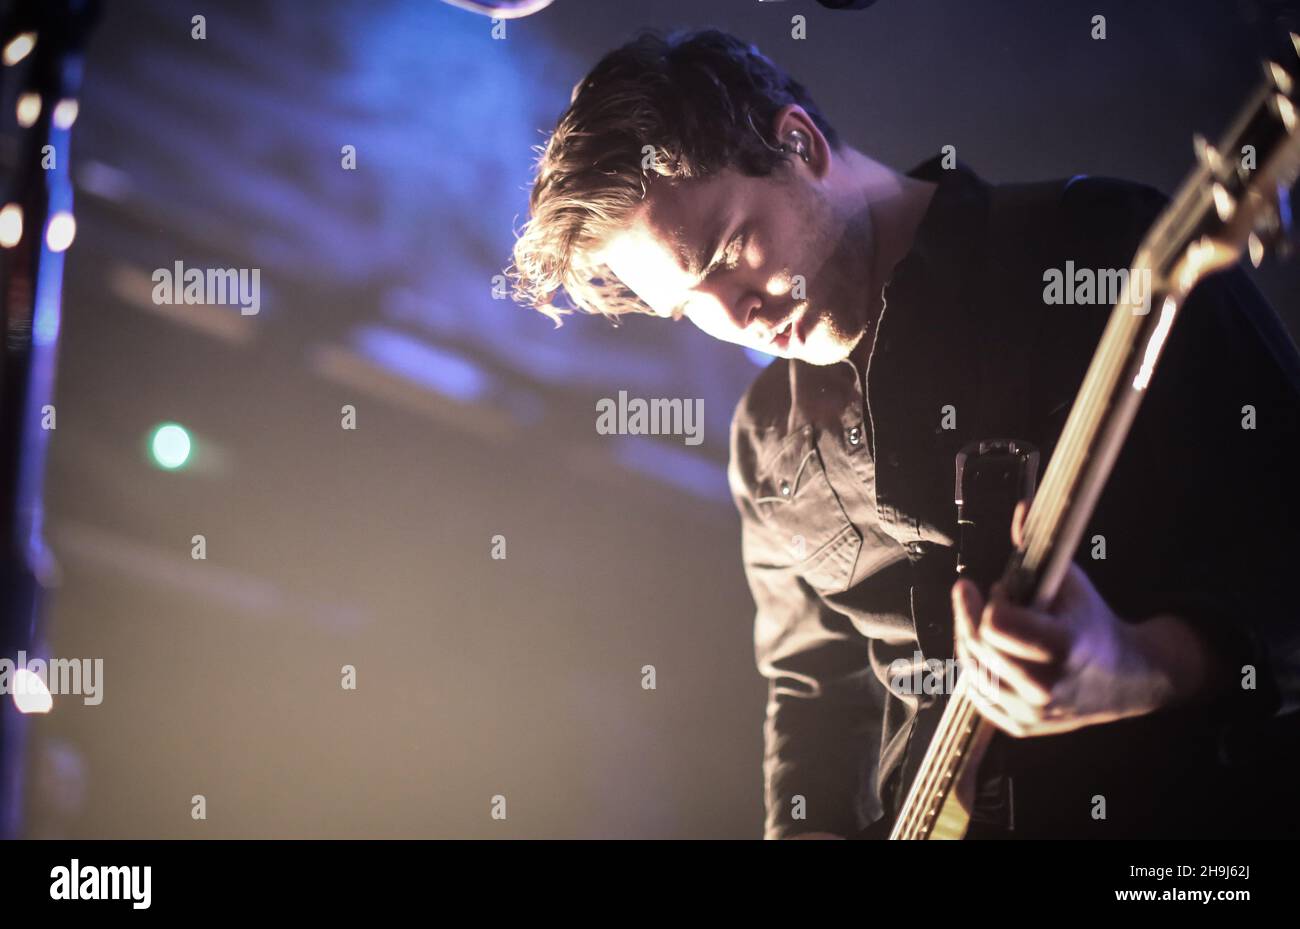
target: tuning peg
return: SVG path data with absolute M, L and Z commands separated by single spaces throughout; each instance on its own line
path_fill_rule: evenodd
M 1223 184 L 1217 182 L 1212 185 L 1212 195 L 1217 214 L 1221 222 L 1228 223 L 1236 209 L 1236 201 Z
M 1253 267 L 1258 268 L 1262 262 L 1265 252 L 1265 247 L 1263 241 L 1256 233 L 1253 232 L 1248 235 L 1248 248 L 1249 258 Z
M 1264 62 L 1264 68 L 1266 76 L 1282 94 L 1290 96 L 1295 86 L 1295 82 L 1291 74 L 1277 62 L 1269 60 Z
M 1223 158 L 1216 148 L 1200 133 L 1194 135 L 1193 144 L 1196 157 L 1213 176 L 1223 176 Z
M 1287 96 L 1279 93 L 1272 96 L 1271 101 L 1273 107 L 1287 132 L 1294 132 L 1297 125 L 1297 114 L 1295 106 Z

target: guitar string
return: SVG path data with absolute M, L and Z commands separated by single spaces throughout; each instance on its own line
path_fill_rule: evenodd
M 918 788 L 912 792 L 919 802 L 905 808 L 901 834 L 908 836 L 917 835 L 931 817 L 927 815 L 939 798 L 937 794 L 946 773 L 951 775 L 945 780 L 954 781 L 952 769 L 959 756 L 952 753 L 969 720 L 969 710 L 971 706 L 962 694 L 955 694 L 953 699 L 958 701 L 951 713 L 946 713 L 940 723 L 940 730 L 936 738 L 937 749 L 927 753 L 918 776 Z M 1045 479 L 1043 492 L 1040 496 L 1048 505 L 1047 510 L 1056 511 L 1051 500 L 1059 494 L 1054 485 L 1060 482 L 1050 482 Z M 1087 377 L 1080 391 L 1081 410 L 1088 410 L 1093 404 Z M 1074 443 L 1068 441 L 1071 424 L 1066 423 L 1067 448 Z M 946 720 L 953 720 L 953 725 L 946 724 Z M 1073 417 L 1083 421 L 1088 417 Z M 1027 523 L 1026 535 L 1031 529 Z
M 1093 389 L 1097 380 L 1109 381 L 1110 367 L 1109 346 L 1103 345 L 1102 364 L 1094 368 L 1092 378 L 1086 378 L 1081 388 L 1078 415 L 1069 417 L 1076 422 L 1067 422 L 1062 443 L 1062 457 L 1055 459 L 1063 463 L 1045 476 L 1042 496 L 1046 505 L 1039 511 L 1044 515 L 1025 528 L 1035 530 L 1027 546 L 1027 559 L 1036 568 L 1041 557 L 1042 545 L 1048 541 L 1049 534 L 1041 532 L 1042 523 L 1050 525 L 1059 523 L 1060 504 L 1064 503 L 1068 486 L 1076 482 L 1079 460 L 1079 448 L 1095 430 L 1094 404 L 1096 395 Z
M 1079 449 L 1096 441 L 1108 405 L 1098 395 L 1111 395 L 1121 375 L 1121 367 L 1132 353 L 1121 350 L 1133 340 L 1129 337 L 1136 326 L 1125 323 L 1133 318 L 1131 304 L 1122 304 L 1115 309 L 1120 316 L 1118 320 L 1113 317 L 1099 352 L 1102 356 L 1094 377 L 1086 377 L 1080 392 L 1080 414 L 1076 423 L 1067 423 L 1061 467 L 1045 477 L 1043 490 L 1046 502 L 1041 519 L 1033 520 L 1034 537 L 1026 545 L 1025 563 L 1032 569 L 1040 568 L 1045 560 L 1045 549 L 1053 543 L 1055 534 L 1040 531 L 1043 524 L 1059 527 L 1063 513 L 1086 465 Z M 1026 526 L 1026 535 L 1028 540 L 1030 525 Z
M 1071 415 L 1063 431 L 1063 463 L 1078 458 L 1077 447 L 1088 444 L 1098 433 L 1108 405 L 1099 401 L 1098 394 L 1109 395 L 1114 391 L 1099 388 L 1113 388 L 1121 376 L 1121 367 L 1132 353 L 1123 349 L 1132 345 L 1131 333 L 1141 324 L 1134 324 L 1133 303 L 1127 298 L 1114 308 L 1098 353 L 1101 364 L 1092 366 L 1081 387 L 1075 415 Z M 918 836 L 938 814 L 935 804 L 942 799 L 946 781 L 955 783 L 955 765 L 973 740 L 974 728 L 969 725 L 975 706 L 963 694 L 955 693 L 953 699 L 958 704 L 942 718 L 935 742 L 937 749 L 927 753 L 918 776 L 918 788 L 910 793 L 920 801 L 906 805 L 898 833 L 900 837 Z M 1077 462 L 1047 475 L 1038 498 L 1045 506 L 1032 508 L 1047 515 L 1040 519 L 1026 519 L 1026 566 L 1037 567 L 1041 560 L 1042 545 L 1032 544 L 1046 535 L 1039 530 L 1043 523 L 1058 524 L 1070 495 L 1067 491 L 1077 485 L 1083 462 Z
M 931 748 L 921 766 L 926 769 L 926 761 L 948 755 L 952 750 L 952 743 L 959 739 L 969 718 L 970 703 L 965 697 L 960 680 L 952 698 L 952 709 L 940 719 L 940 728 L 933 741 Z M 913 837 L 924 827 L 925 814 L 933 804 L 931 799 L 941 785 L 935 784 L 943 775 L 942 766 L 936 771 L 931 763 L 930 769 L 917 774 L 918 787 L 914 789 L 914 795 L 922 798 L 922 802 L 914 803 L 904 814 L 905 823 L 899 831 L 909 833 L 905 837 Z
M 1177 250 L 1158 243 L 1187 240 L 1212 202 L 1208 181 L 1211 172 L 1202 164 L 1198 165 L 1176 193 L 1167 211 L 1156 221 L 1139 250 L 1138 256 L 1146 259 L 1132 263 L 1139 269 L 1145 271 L 1169 266 L 1177 256 Z M 1141 327 L 1132 311 L 1134 305 L 1130 299 L 1121 302 L 1115 309 L 1124 308 L 1130 324 L 1117 326 L 1112 343 L 1119 342 L 1121 347 L 1133 344 L 1132 331 Z M 1026 528 L 1032 523 L 1035 528 L 1045 520 L 1055 524 L 1060 514 L 1054 511 L 1048 521 L 1048 512 L 1044 510 L 1040 519 L 1038 512 L 1031 511 Z M 1068 487 L 1078 482 L 1077 468 L 1075 473 L 1066 475 L 1063 481 Z M 1116 319 L 1113 314 L 1103 335 L 1103 347 Z M 1040 547 L 1031 553 L 1027 552 L 1026 558 L 1041 559 L 1043 554 Z M 1105 381 L 1113 386 L 1119 379 L 1113 370 Z M 1053 476 L 1051 465 L 1045 478 L 1044 489 Z M 1080 394 L 1090 386 L 1086 375 Z M 1068 420 L 1064 431 L 1069 432 L 1072 424 Z M 1118 365 L 1126 356 L 1114 360 Z M 1044 534 L 1035 533 L 1036 537 L 1042 539 Z M 1094 374 L 1090 366 L 1088 375 Z
M 1142 327 L 1129 294 L 1114 309 L 1099 347 L 1100 364 L 1089 365 L 1076 404 L 1065 424 L 1060 451 L 1065 457 L 1052 456 L 1061 466 L 1048 468 L 1039 496 L 1026 519 L 1024 567 L 1032 572 L 1041 569 L 1056 533 L 1044 532 L 1044 524 L 1058 529 L 1065 509 L 1082 478 L 1088 461 L 1078 456 L 1079 447 L 1096 443 L 1110 405 L 1103 402 L 1106 397 L 1113 398 Z M 934 816 L 927 815 L 944 785 L 937 783 L 946 772 L 953 781 L 954 744 L 967 737 L 973 742 L 974 728 L 967 729 L 975 708 L 959 687 L 952 697 L 956 702 L 942 718 L 935 742 L 923 760 L 917 786 L 910 793 L 896 831 L 900 838 L 919 836 L 929 820 L 937 819 L 938 809 L 934 808 Z M 1151 237 L 1168 242 L 1168 229 L 1180 225 L 1178 241 L 1187 237 L 1204 210 L 1209 194 L 1204 183 L 1210 172 L 1201 164 L 1184 183 L 1167 212 L 1154 227 L 1164 234 Z M 1163 267 L 1175 256 L 1167 250 L 1159 261 L 1134 262 L 1144 268 Z M 924 802 L 910 802 L 917 796 Z
M 926 814 L 936 800 L 939 787 L 935 781 L 941 776 L 941 772 L 932 770 L 924 775 L 916 792 L 920 799 L 905 814 L 905 820 L 900 829 L 900 838 L 917 838 L 924 827 L 924 822 L 927 818 Z M 952 750 L 952 743 L 961 729 L 948 725 L 935 735 L 935 756 L 948 755 Z M 965 706 L 958 704 L 952 715 L 958 719 L 965 716 Z M 953 700 L 961 700 L 961 695 L 953 694 Z
M 910 810 L 904 830 L 907 835 L 917 835 L 928 826 L 932 830 L 931 820 L 937 819 L 938 811 L 935 806 L 942 800 L 941 789 L 955 780 L 955 768 L 962 755 L 955 750 L 964 741 L 963 736 L 973 736 L 973 731 L 967 731 L 973 704 L 960 695 L 954 695 L 960 701 L 951 714 L 946 714 L 952 721 L 952 725 L 943 727 L 938 750 L 932 756 L 936 763 L 925 767 L 918 796 L 921 801 Z M 1069 461 L 1070 447 L 1080 443 L 1069 440 L 1092 431 L 1088 427 L 1095 421 L 1096 395 L 1086 377 L 1080 392 L 1080 410 L 1085 414 L 1077 417 L 1077 433 L 1067 426 L 1066 458 L 1061 460 Z M 1063 493 L 1055 486 L 1064 483 L 1068 486 L 1071 481 L 1058 481 L 1044 487 L 1044 496 L 1048 512 L 1057 514 Z M 1110 354 L 1104 344 L 1101 349 L 1104 358 Z
M 941 769 L 932 772 L 926 779 L 930 782 L 920 786 L 918 794 L 923 800 L 913 805 L 900 831 L 900 838 L 918 838 L 923 836 L 929 820 L 936 818 L 939 810 L 936 806 L 943 798 L 938 781 L 943 773 Z M 962 696 L 952 715 L 952 723 L 936 741 L 938 755 L 952 755 L 953 743 L 959 739 L 969 722 L 972 705 Z M 935 815 L 930 815 L 932 809 Z
M 1148 260 L 1133 263 L 1144 269 L 1171 267 L 1187 247 L 1176 245 L 1189 241 L 1214 202 L 1212 181 L 1216 176 L 1205 160 L 1200 160 L 1180 185 L 1167 207 L 1148 232 L 1138 254 Z M 1257 89 L 1224 137 L 1225 141 L 1217 150 L 1224 151 L 1232 150 L 1241 136 L 1266 106 L 1275 91 L 1271 84 Z M 1125 336 L 1140 327 L 1138 323 L 1125 327 Z M 1041 558 L 1042 552 L 1040 547 L 1034 554 Z M 1123 340 L 1131 345 L 1132 338 Z

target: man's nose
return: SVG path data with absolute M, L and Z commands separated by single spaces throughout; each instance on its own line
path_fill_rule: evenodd
M 749 333 L 758 329 L 766 330 L 770 328 L 769 324 L 762 318 L 762 311 L 764 306 L 762 298 L 757 294 L 751 292 L 744 295 L 733 304 L 733 319 L 738 328 Z

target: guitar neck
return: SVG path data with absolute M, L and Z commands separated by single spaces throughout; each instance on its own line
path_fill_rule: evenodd
M 1115 305 L 1025 522 L 1022 547 L 1015 552 L 1002 578 L 1012 601 L 1042 609 L 1053 601 L 1135 416 L 1181 301 L 1165 288 L 1158 289 L 1149 304 L 1136 304 L 1125 298 Z M 961 781 L 967 765 L 981 753 L 973 750 L 992 736 L 992 728 L 977 712 L 962 677 L 950 698 L 890 838 L 903 839 L 929 838 L 944 830 L 942 812 L 951 791 Z M 1146 268 L 1143 251 L 1134 263 L 1136 269 Z
M 1300 171 L 1300 110 L 1295 101 L 1300 84 L 1300 35 L 1292 34 L 1284 65 L 1266 62 L 1264 83 L 1256 89 L 1217 147 L 1196 138 L 1197 164 L 1146 236 L 1128 272 L 1128 285 L 1138 273 L 1147 279 L 1139 292 L 1152 295 L 1140 305 L 1131 299 L 1128 286 L 1111 314 L 1026 519 L 1021 546 L 1013 555 L 1001 579 L 1012 602 L 1046 610 L 1055 598 L 1140 405 L 1182 301 L 1205 276 L 1234 263 L 1246 252 L 1257 266 L 1270 242 L 1284 238 L 1289 230 L 1289 193 Z M 994 729 L 976 711 L 965 674 L 959 678 L 891 833 L 894 839 L 961 838 L 967 825 L 962 811 L 949 801 L 979 758 Z
M 1022 547 L 1014 555 L 1002 579 L 1011 601 L 1045 610 L 1054 599 L 1137 412 L 1182 299 L 1164 288 L 1155 292 L 1150 313 L 1123 301 L 1114 309 L 1026 519 Z

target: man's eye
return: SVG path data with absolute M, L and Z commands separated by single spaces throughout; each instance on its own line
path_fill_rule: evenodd
M 743 253 L 744 245 L 744 238 L 743 234 L 737 234 L 728 244 L 724 257 L 724 263 L 729 267 L 733 267 L 738 264 Z

